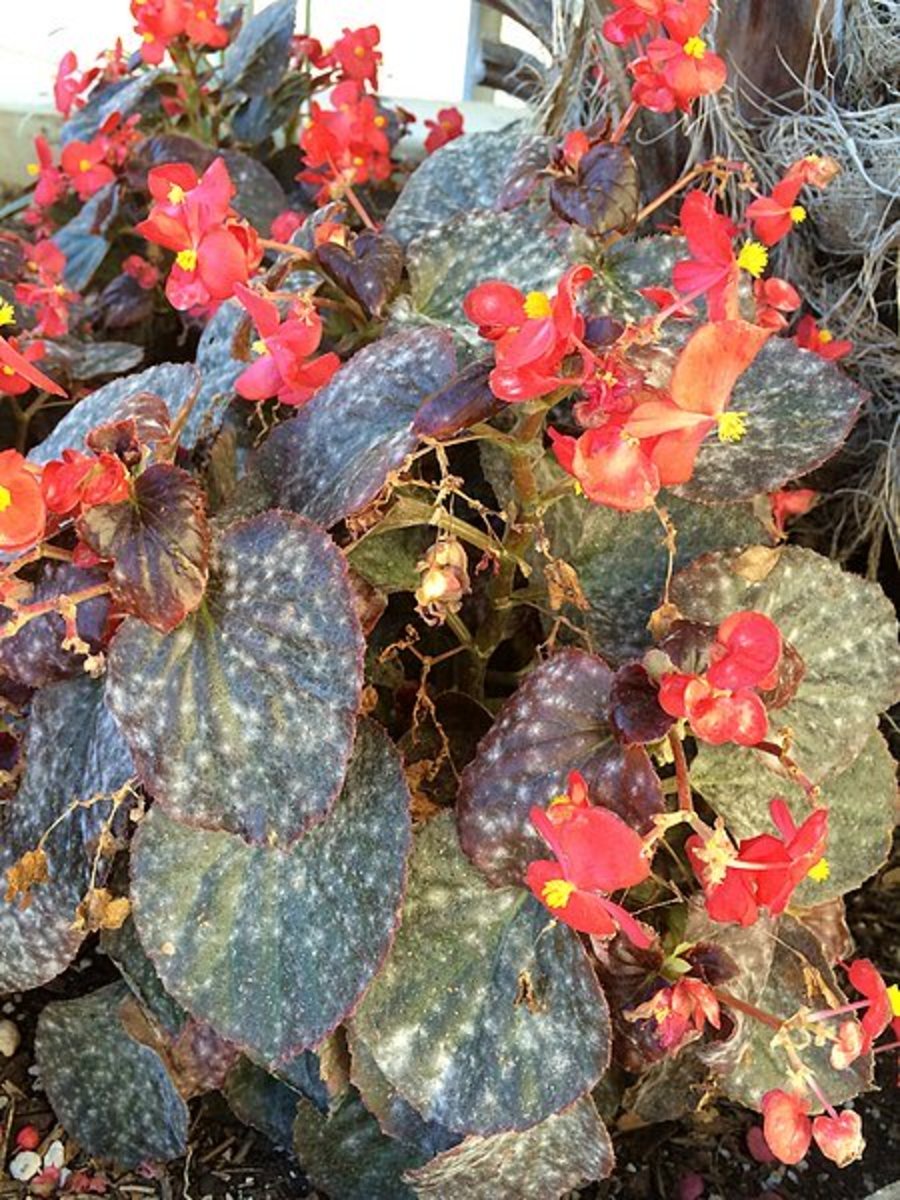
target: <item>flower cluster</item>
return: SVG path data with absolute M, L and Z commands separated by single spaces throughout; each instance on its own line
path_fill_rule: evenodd
M 64 281 L 66 258 L 53 241 L 46 239 L 36 243 L 31 249 L 25 265 L 30 278 L 16 285 L 15 295 L 18 302 L 34 311 L 36 322 L 32 332 L 39 336 L 58 337 L 67 334 L 69 326 L 69 309 L 78 296 L 66 288 Z
M 109 451 L 87 454 L 75 449 L 65 449 L 60 460 L 51 461 L 44 466 L 41 483 L 46 510 L 58 516 L 77 516 L 85 509 L 96 505 L 118 503 L 129 496 L 128 475 L 120 458 Z
M 319 346 L 322 335 L 322 322 L 309 297 L 298 298 L 293 304 L 289 315 L 282 321 L 276 304 L 239 282 L 235 288 L 236 297 L 252 318 L 260 336 L 253 346 L 258 359 L 238 377 L 235 386 L 236 392 L 246 400 L 263 401 L 274 397 L 285 405 L 300 406 L 307 402 L 318 389 L 328 381 L 340 365 L 340 360 L 334 352 L 311 358 Z
M 208 312 L 233 295 L 238 283 L 247 283 L 261 261 L 262 251 L 256 231 L 230 208 L 235 191 L 223 159 L 217 157 L 199 180 L 193 167 L 184 162 L 153 168 L 148 174 L 148 186 L 154 201 L 149 216 L 134 228 L 147 239 L 175 252 L 175 260 L 166 283 L 166 296 L 176 309 Z
M 809 1100 L 795 1092 L 774 1089 L 764 1094 L 761 1105 L 764 1119 L 764 1135 L 767 1145 L 780 1161 L 790 1165 L 800 1162 L 806 1155 L 813 1139 L 826 1157 L 843 1167 L 861 1157 L 865 1146 L 862 1134 L 861 1117 L 850 1109 L 838 1114 L 832 1107 L 827 1113 L 811 1119 L 808 1115 L 811 1105 Z
M 325 108 L 316 101 L 311 103 L 309 116 L 300 137 L 300 147 L 304 156 L 304 167 L 297 178 L 318 187 L 317 198 L 320 203 L 341 196 L 348 186 L 386 180 L 391 175 L 390 144 L 387 132 L 388 117 L 380 110 L 375 98 L 364 91 L 363 83 L 349 78 L 335 87 L 330 96 L 331 108 Z
M 701 1034 L 708 1024 L 717 1031 L 721 1026 L 720 1005 L 713 989 L 701 979 L 685 976 L 671 985 L 660 988 L 646 1001 L 625 1013 L 626 1018 L 631 1022 L 652 1019 L 656 1024 L 659 1043 L 666 1050 L 673 1051 L 679 1048 L 689 1036 Z
M 141 37 L 140 53 L 144 62 L 151 65 L 159 65 L 173 42 L 180 37 L 201 48 L 222 49 L 229 43 L 229 31 L 218 23 L 218 0 L 132 0 L 131 11 L 136 23 L 135 30 Z

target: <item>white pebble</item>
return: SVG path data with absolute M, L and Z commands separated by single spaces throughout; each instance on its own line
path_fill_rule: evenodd
M 22 1151 L 13 1158 L 9 1165 L 9 1172 L 12 1178 L 18 1181 L 27 1182 L 36 1176 L 42 1169 L 41 1157 L 33 1151 Z
M 4 1019 L 0 1021 L 0 1054 L 8 1058 L 12 1057 L 15 1053 L 21 1040 L 19 1031 L 17 1027 L 11 1020 Z
M 62 1142 L 58 1140 L 53 1140 L 47 1150 L 44 1157 L 44 1167 L 47 1168 L 53 1167 L 61 1169 L 64 1165 L 65 1161 L 65 1150 Z

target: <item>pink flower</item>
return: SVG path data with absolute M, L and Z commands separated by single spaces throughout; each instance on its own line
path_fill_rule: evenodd
M 292 315 L 282 321 L 276 305 L 239 283 L 236 288 L 236 296 L 253 319 L 261 338 L 254 346 L 259 355 L 256 362 L 240 375 L 235 386 L 239 395 L 248 400 L 261 401 L 276 397 L 281 403 L 296 406 L 306 403 L 319 388 L 329 381 L 341 364 L 337 354 L 328 353 L 315 358 L 311 357 L 319 346 L 322 335 L 321 319 L 312 304 L 299 302 Z

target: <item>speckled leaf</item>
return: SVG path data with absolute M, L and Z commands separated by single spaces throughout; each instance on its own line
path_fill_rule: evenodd
M 755 1003 L 761 1010 L 783 1019 L 791 1018 L 801 1007 L 830 1008 L 833 995 L 839 1005 L 846 1002 L 816 938 L 792 917 L 781 917 L 776 932 L 776 944 L 768 975 Z M 769 1090 L 784 1087 L 790 1063 L 783 1050 L 773 1044 L 772 1029 L 758 1021 L 746 1020 L 738 1033 L 740 1052 L 735 1068 L 723 1078 L 722 1086 L 729 1099 L 758 1110 L 762 1096 Z M 872 1078 L 872 1055 L 864 1055 L 846 1070 L 836 1071 L 830 1063 L 831 1042 L 820 1046 L 812 1042 L 803 1049 L 803 1062 L 813 1073 L 818 1084 L 835 1107 L 869 1088 Z M 830 991 L 825 992 L 814 982 L 819 976 Z M 821 1110 L 811 1096 L 814 1111 Z
M 500 131 L 488 131 L 462 135 L 426 158 L 406 183 L 386 222 L 386 231 L 403 245 L 432 227 L 442 224 L 458 214 L 478 208 L 490 208 L 497 202 L 512 160 L 524 133 L 519 125 L 511 125 Z
M 296 0 L 279 0 L 262 11 L 246 19 L 240 31 L 225 53 L 220 82 L 224 91 L 238 91 L 248 96 L 263 96 L 269 93 L 278 85 L 287 68 L 296 17 Z
M 120 612 L 137 616 L 162 633 L 170 632 L 200 605 L 207 582 L 210 538 L 203 493 L 195 479 L 185 471 L 168 463 L 156 463 L 147 468 L 135 481 L 131 498 L 116 504 L 95 505 L 83 511 L 76 524 L 81 539 L 102 559 L 114 561 L 109 576 L 111 596 Z
M 166 992 L 155 968 L 141 945 L 133 920 L 129 918 L 119 929 L 103 929 L 100 935 L 100 947 L 113 961 L 133 993 L 165 1033 L 174 1038 L 181 1032 L 189 1018 L 182 1007 Z
M 206 597 L 199 610 L 169 634 L 162 634 L 138 620 L 127 621 L 114 638 L 109 655 L 108 697 L 132 749 L 142 782 L 170 815 L 194 825 L 235 832 L 256 845 L 290 845 L 327 812 L 340 790 L 353 740 L 361 686 L 362 638 L 341 554 L 325 533 L 292 514 L 271 512 L 228 527 L 215 545 L 215 567 Z
M 119 982 L 77 999 L 53 1002 L 45 1006 L 38 1021 L 36 1052 L 43 1087 L 62 1125 L 88 1154 L 114 1159 L 122 1167 L 134 1167 L 145 1161 L 167 1161 L 184 1154 L 187 1145 L 188 1110 L 157 1052 L 133 1038 L 122 1023 L 121 1007 L 131 996 L 126 984 Z
M 609 1019 L 606 1004 L 576 934 L 554 921 L 523 887 L 492 889 L 459 850 L 451 814 L 441 814 L 424 827 L 416 842 L 402 924 L 389 958 L 353 1018 L 352 1027 L 370 1050 L 383 1074 L 423 1116 L 454 1130 L 485 1135 L 534 1125 L 589 1091 L 609 1064 Z
M 563 650 L 535 669 L 504 707 L 463 775 L 459 791 L 458 818 L 462 848 L 494 885 L 521 883 L 529 861 L 546 856 L 546 847 L 532 827 L 528 815 L 532 805 L 545 806 L 553 796 L 565 791 L 568 773 L 575 768 L 583 773 L 594 801 L 614 811 L 640 832 L 646 832 L 663 803 L 659 780 L 643 746 L 624 746 L 616 739 L 609 723 L 610 689 L 614 676 L 603 660 L 577 649 Z
M 65 256 L 66 262 L 63 277 L 67 286 L 74 291 L 84 291 L 107 254 L 110 244 L 107 234 L 118 212 L 119 204 L 119 192 L 117 183 L 110 183 L 99 190 L 82 206 L 76 216 L 54 234 L 52 240 Z
M 568 231 L 562 237 L 550 235 L 546 213 L 524 207 L 505 213 L 482 210 L 466 212 L 416 238 L 407 248 L 407 266 L 412 304 L 416 311 L 430 320 L 452 325 L 471 341 L 484 344 L 463 311 L 463 300 L 475 286 L 488 280 L 502 280 L 525 291 L 553 291 L 565 269 L 565 247 Z
M 434 329 L 420 329 L 385 338 L 358 352 L 298 414 L 272 432 L 254 460 L 276 503 L 299 512 L 327 528 L 367 504 L 378 494 L 391 472 L 399 468 L 418 442 L 410 426 L 419 407 L 428 396 L 445 385 L 455 372 L 455 355 L 450 334 Z
M 0 673 L 32 689 L 84 672 L 84 656 L 62 649 L 62 643 L 66 636 L 64 619 L 60 614 L 52 612 L 27 622 L 13 637 L 0 640 Z M 106 574 L 103 570 L 79 568 L 67 563 L 47 561 L 43 565 L 28 603 L 36 603 L 96 585 L 105 581 Z M 87 642 L 93 651 L 99 650 L 109 608 L 109 600 L 104 595 L 77 605 L 77 625 L 79 636 Z M 0 604 L 0 626 L 13 615 L 11 611 Z
M 592 311 L 610 313 L 621 320 L 636 321 L 657 311 L 657 306 L 640 295 L 640 289 L 652 286 L 670 287 L 671 271 L 675 262 L 686 253 L 683 239 L 667 236 L 655 236 L 619 241 L 604 253 L 596 240 L 584 235 L 575 235 L 570 254 L 571 262 L 589 262 L 597 272 L 595 280 L 587 285 L 584 293 Z
M 829 809 L 829 837 L 825 853 L 830 869 L 829 879 L 819 882 L 807 878 L 793 896 L 796 904 L 817 905 L 857 888 L 883 865 L 889 853 L 897 812 L 897 786 L 894 760 L 882 735 L 874 731 L 855 760 L 843 769 L 822 779 L 820 803 Z M 798 824 L 808 812 L 802 788 L 787 776 L 775 776 L 759 756 L 734 746 L 715 747 L 702 744 L 692 767 L 692 782 L 740 838 L 771 831 L 769 804 L 773 796 L 782 795 L 789 801 Z
M 424 1155 L 382 1133 L 377 1122 L 354 1093 L 343 1099 L 329 1116 L 323 1115 L 306 1100 L 300 1102 L 294 1127 L 294 1148 L 303 1170 L 315 1187 L 322 1190 L 332 1200 L 414 1200 L 415 1192 L 401 1181 L 403 1174 L 408 1168 L 422 1165 Z
M 89 141 L 113 113 L 120 113 L 124 119 L 135 111 L 155 89 L 156 81 L 163 72 L 159 69 L 142 69 L 139 73 L 122 80 L 101 87 L 94 93 L 84 107 L 75 111 L 64 124 L 60 132 L 60 141 L 64 145 L 73 140 Z
M 687 618 L 716 624 L 733 611 L 754 609 L 770 616 L 802 660 L 806 671 L 789 704 L 770 713 L 771 733 L 787 725 L 793 732 L 791 755 L 815 783 L 834 770 L 850 763 L 870 736 L 874 717 L 900 696 L 900 653 L 897 646 L 897 626 L 893 608 L 881 589 L 810 550 L 789 546 L 773 556 L 771 573 L 757 583 L 747 578 L 746 561 L 736 551 L 707 555 L 676 577 L 671 597 Z M 747 750 L 747 760 L 764 757 Z
M 63 347 L 70 362 L 70 368 L 73 378 L 79 381 L 89 381 L 105 376 L 122 375 L 140 365 L 144 358 L 144 348 L 127 342 L 113 341 L 79 343 L 73 340 Z
M 263 1133 L 279 1148 L 285 1150 L 292 1147 L 293 1129 L 300 1097 L 297 1091 L 243 1057 L 229 1073 L 223 1091 L 230 1107 L 240 1120 Z
M 26 852 L 34 849 L 45 830 L 77 800 L 119 789 L 133 773 L 130 755 L 116 723 L 103 703 L 103 685 L 84 676 L 46 686 L 34 698 L 28 729 L 26 772 L 14 801 L 4 807 L 0 825 L 0 876 Z M 33 889 L 31 905 L 24 909 L 0 896 L 0 993 L 39 986 L 55 978 L 74 957 L 85 935 L 72 927 L 76 909 L 88 888 L 93 855 L 102 824 L 109 817 L 110 805 L 106 801 L 73 812 L 58 825 L 45 844 L 50 878 Z
M 238 377 L 249 364 L 235 357 L 233 351 L 234 336 L 247 314 L 234 299 L 222 304 L 206 326 L 197 345 L 196 365 L 201 381 L 198 395 L 185 423 L 180 440 L 182 446 L 191 450 L 199 441 L 213 437 L 222 425 L 227 407 L 236 396 L 234 386 Z
M 586 1096 L 561 1112 L 522 1132 L 505 1132 L 489 1137 L 468 1136 L 460 1145 L 441 1154 L 424 1166 L 408 1172 L 406 1178 L 414 1187 L 418 1200 L 554 1200 L 571 1189 L 607 1177 L 613 1169 L 614 1158 L 611 1140 L 592 1099 Z
M 728 406 L 730 411 L 746 413 L 746 433 L 739 443 L 726 443 L 711 435 L 702 444 L 691 480 L 678 490 L 683 496 L 704 501 L 737 501 L 775 490 L 820 465 L 841 447 L 854 423 L 866 394 L 835 364 L 797 346 L 791 338 L 771 338 L 737 382 Z
M 147 393 L 160 397 L 164 401 L 170 417 L 174 416 L 188 400 L 199 382 L 196 370 L 191 364 L 166 363 L 153 366 L 140 373 L 115 380 L 97 389 L 81 400 L 68 412 L 50 434 L 28 454 L 29 460 L 41 464 L 60 457 L 65 448 L 83 449 L 86 436 L 95 426 L 135 416 Z
M 231 834 L 191 829 L 168 818 L 157 804 L 142 825 L 135 842 L 132 861 L 132 898 L 137 929 L 168 991 L 194 1015 L 271 1067 L 320 1042 L 353 1008 L 382 961 L 392 938 L 402 897 L 409 837 L 408 794 L 398 757 L 380 727 L 366 723 L 361 729 L 342 794 L 328 819 L 314 828 L 289 852 L 253 847 Z

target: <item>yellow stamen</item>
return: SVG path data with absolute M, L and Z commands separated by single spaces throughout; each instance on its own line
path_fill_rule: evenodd
M 887 988 L 887 994 L 889 999 L 892 1015 L 895 1017 L 900 1017 L 900 986 L 893 984 Z
M 156 40 L 154 34 L 145 31 L 142 35 L 142 40 L 147 44 L 151 43 Z
M 690 36 L 682 47 L 685 54 L 696 59 L 701 60 L 705 55 L 707 47 L 705 41 L 698 36 Z
M 12 376 L 15 374 L 15 370 L 11 367 L 4 363 L 0 368 L 0 372 L 6 376 Z
M 791 207 L 789 211 L 790 218 L 793 223 L 798 224 L 806 220 L 807 212 L 803 205 L 798 204 Z
M 15 323 L 15 310 L 13 305 L 8 302 L 4 301 L 0 303 L 0 327 L 10 325 Z
M 834 335 L 827 329 L 819 330 L 818 339 L 820 343 L 826 345 L 833 341 Z
M 197 252 L 193 249 L 186 249 L 179 252 L 176 256 L 176 262 L 179 267 L 186 271 L 192 271 L 196 268 L 197 262 Z
M 39 164 L 35 163 L 28 163 L 26 167 L 27 173 L 31 176 L 37 176 L 40 172 L 40 168 Z
M 524 303 L 524 310 L 527 317 L 531 319 L 535 319 L 544 318 L 550 315 L 552 310 L 549 297 L 546 293 L 538 291 L 531 291 L 526 295 Z
M 84 173 L 88 171 L 92 168 L 92 161 L 85 158 L 82 158 L 79 162 L 78 166 L 80 172 Z
M 172 204 L 179 204 L 183 202 L 185 198 L 185 191 L 179 184 L 173 184 L 170 189 L 167 195 L 168 202 Z
M 4 486 L 0 485 L 0 512 L 2 512 L 9 508 L 12 503 L 12 496 L 10 491 Z
M 553 909 L 565 908 L 568 903 L 572 893 L 576 890 L 574 885 L 565 879 L 554 879 L 547 882 L 542 889 L 541 895 L 547 906 Z
M 768 250 L 761 243 L 751 240 L 744 243 L 737 258 L 737 264 L 739 268 L 745 270 L 755 278 L 760 278 L 768 263 Z
M 814 881 L 819 883 L 824 882 L 830 877 L 830 865 L 827 859 L 823 857 L 818 860 L 807 872 L 808 877 Z
M 364 163 L 364 158 L 360 156 L 354 156 L 352 160 L 354 166 L 362 166 Z
M 261 339 L 257 339 L 252 343 L 251 348 L 254 353 L 261 355 L 267 354 L 268 350 L 265 341 Z
M 379 115 L 374 118 L 374 123 L 377 128 L 382 128 L 388 124 L 387 119 L 384 115 Z
M 564 792 L 553 797 L 549 802 L 548 807 L 551 808 L 558 805 L 571 803 L 569 796 Z
M 747 428 L 746 420 L 747 412 L 728 411 L 718 415 L 718 436 L 720 441 L 732 443 L 739 442 L 745 436 Z
M 365 47 L 361 45 L 357 45 L 353 51 L 354 55 L 360 59 L 364 57 L 366 52 Z

